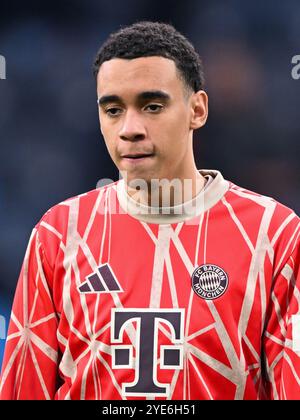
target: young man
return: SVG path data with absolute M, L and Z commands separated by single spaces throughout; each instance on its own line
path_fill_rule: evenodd
M 203 87 L 201 61 L 191 44 L 171 26 L 157 23 L 140 22 L 111 35 L 96 57 L 94 70 L 97 81 L 100 127 L 111 157 L 123 176 L 122 180 L 62 202 L 48 211 L 33 230 L 25 257 L 14 301 L 1 380 L 1 398 L 7 399 L 300 399 L 300 332 L 299 219 L 291 210 L 272 199 L 243 189 L 224 179 L 218 170 L 196 170 L 192 148 L 193 131 L 206 123 L 208 103 Z

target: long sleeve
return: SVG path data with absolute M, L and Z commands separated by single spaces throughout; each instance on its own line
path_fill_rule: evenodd
M 52 275 L 52 270 L 46 258 L 42 245 L 39 240 L 38 228 L 35 227 L 32 232 L 26 252 L 20 274 L 13 304 L 3 362 L 0 385 L 0 399 L 53 399 L 55 394 L 57 379 L 57 373 L 58 345 L 56 336 L 58 322 L 50 291 L 48 280 Z
M 272 292 L 267 325 L 264 336 L 264 346 L 266 361 L 266 373 L 268 379 L 266 389 L 267 399 L 300 399 L 300 271 L 299 267 L 300 261 L 300 248 L 298 243 L 282 269 L 276 277 L 274 283 L 274 287 Z

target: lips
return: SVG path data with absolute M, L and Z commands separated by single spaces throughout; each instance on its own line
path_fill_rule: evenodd
M 122 158 L 131 159 L 140 159 L 149 157 L 153 156 L 153 153 L 140 153 L 138 154 L 131 154 L 121 155 Z

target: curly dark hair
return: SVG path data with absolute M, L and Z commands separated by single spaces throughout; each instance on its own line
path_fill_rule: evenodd
M 204 78 L 202 62 L 200 57 L 191 43 L 170 24 L 155 22 L 142 21 L 123 28 L 111 34 L 107 40 L 101 47 L 96 56 L 94 61 L 93 72 L 96 79 L 100 68 L 103 62 L 116 58 L 132 59 L 141 57 L 158 56 L 164 57 L 174 61 L 181 77 L 185 83 L 187 87 L 196 92 L 202 89 L 204 84 Z

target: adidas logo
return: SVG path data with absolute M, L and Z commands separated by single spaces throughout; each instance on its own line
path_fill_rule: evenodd
M 109 264 L 107 263 L 98 267 L 97 271 L 91 274 L 86 277 L 86 281 L 81 284 L 77 289 L 82 293 L 103 293 L 120 292 L 124 292 L 120 285 Z

